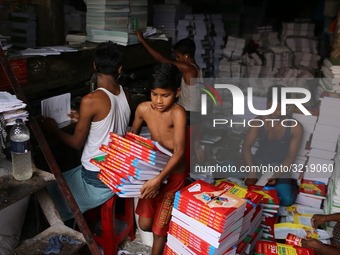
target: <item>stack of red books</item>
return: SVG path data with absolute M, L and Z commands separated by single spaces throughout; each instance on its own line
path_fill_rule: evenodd
M 105 156 L 92 159 L 89 161 L 101 169 L 97 177 L 101 180 L 120 197 L 138 197 L 140 194 L 140 190 L 146 181 L 157 176 L 167 163 L 172 154 L 155 141 L 127 132 L 125 137 L 122 137 L 113 133 L 110 133 L 111 142 L 107 145 L 101 145 L 100 150 L 108 154 Z
M 241 254 L 246 251 L 250 251 L 248 253 L 255 248 L 256 241 L 262 237 L 263 228 L 260 226 L 262 218 L 263 208 L 260 204 L 264 196 L 256 192 L 254 192 L 230 182 L 226 181 L 221 181 L 217 187 L 227 191 L 246 200 L 246 209 L 243 220 L 242 227 L 239 240 L 237 244 L 237 249 L 236 254 Z
M 239 239 L 242 227 L 244 213 L 246 209 L 247 202 L 241 198 L 206 182 L 199 180 L 181 190 L 176 193 L 168 237 L 167 247 L 178 254 L 235 254 L 236 249 L 236 245 Z
M 263 208 L 261 225 L 264 229 L 263 230 L 263 238 L 266 240 L 270 240 L 274 241 L 275 240 L 274 235 L 274 224 L 277 223 L 279 217 L 278 216 L 278 212 L 280 200 L 277 194 L 276 188 L 274 187 L 268 186 L 248 185 L 248 189 L 259 194 L 263 195 L 263 197 L 260 203 L 260 204 Z

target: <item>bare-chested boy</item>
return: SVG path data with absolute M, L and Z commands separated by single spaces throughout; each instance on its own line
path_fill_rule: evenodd
M 183 107 L 175 103 L 175 98 L 179 96 L 182 74 L 180 70 L 173 64 L 169 63 L 163 63 L 158 66 L 151 78 L 150 86 L 151 90 L 151 101 L 144 102 L 139 105 L 136 110 L 135 117 L 131 131 L 133 133 L 139 134 L 143 123 L 146 123 L 151 134 L 151 138 L 159 143 L 173 153 L 173 155 L 158 176 L 147 181 L 143 186 L 141 190 L 141 195 L 135 212 L 139 215 L 139 225 L 142 230 L 147 231 L 152 231 L 154 238 L 152 250 L 152 255 L 163 254 L 173 203 L 176 192 L 184 187 L 185 175 L 185 155 L 186 133 L 186 113 Z M 167 184 L 162 183 L 167 177 Z

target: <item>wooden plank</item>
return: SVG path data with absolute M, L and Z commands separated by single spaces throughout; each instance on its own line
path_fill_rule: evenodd
M 34 168 L 33 172 L 33 176 L 29 180 L 21 181 L 15 180 L 13 176 L 10 174 L 5 175 L 0 177 L 0 210 L 22 199 L 47 186 L 55 181 L 53 174 Z
M 70 244 L 64 240 L 62 243 L 62 248 L 59 255 L 70 255 L 76 253 L 81 247 L 85 245 L 85 240 L 81 232 L 76 231 L 68 227 L 63 224 L 57 224 L 48 228 L 44 231 L 32 238 L 26 240 L 18 247 L 15 250 L 12 254 L 19 255 L 37 255 L 44 254 L 43 252 L 49 245 L 49 238 L 56 236 L 64 235 L 72 239 L 83 242 L 80 244 Z
M 45 0 L 2 0 L 2 2 L 14 2 L 18 3 L 19 1 L 19 3 L 32 4 L 40 5 L 44 4 Z

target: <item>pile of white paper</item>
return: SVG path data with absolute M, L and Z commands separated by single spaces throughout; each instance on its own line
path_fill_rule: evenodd
M 9 126 L 15 124 L 15 119 L 20 118 L 24 121 L 28 121 L 28 112 L 23 109 L 27 106 L 26 105 L 22 100 L 17 99 L 17 97 L 7 92 L 0 92 L 0 114 L 2 114 L 5 120 L 6 124 L 6 126 Z

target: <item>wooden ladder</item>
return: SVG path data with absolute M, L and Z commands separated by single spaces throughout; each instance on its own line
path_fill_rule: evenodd
M 26 109 L 29 113 L 29 125 L 38 143 L 52 173 L 35 169 L 33 176 L 30 180 L 24 181 L 16 181 L 11 175 L 7 175 L 0 178 L 0 210 L 24 197 L 34 193 L 36 195 L 40 205 L 50 225 L 50 227 L 41 233 L 31 239 L 27 240 L 17 248 L 14 254 L 20 255 L 39 254 L 43 254 L 41 249 L 47 248 L 46 243 L 49 237 L 57 235 L 65 235 L 78 240 L 83 241 L 83 245 L 86 243 L 93 255 L 100 255 L 101 253 L 85 220 L 66 182 L 42 132 L 35 118 L 31 113 L 32 112 L 25 96 L 13 72 L 2 48 L 0 46 L 0 63 L 5 71 L 14 92 L 18 98 L 27 104 Z M 79 228 L 80 232 L 74 230 L 64 225 L 45 187 L 55 180 L 72 212 L 76 222 Z M 82 245 L 65 245 L 60 254 L 68 255 L 74 253 L 71 247 L 80 249 Z M 14 198 L 10 189 L 15 187 L 15 194 L 19 195 Z M 28 252 L 32 250 L 32 254 Z M 11 197 L 10 202 L 8 197 Z

